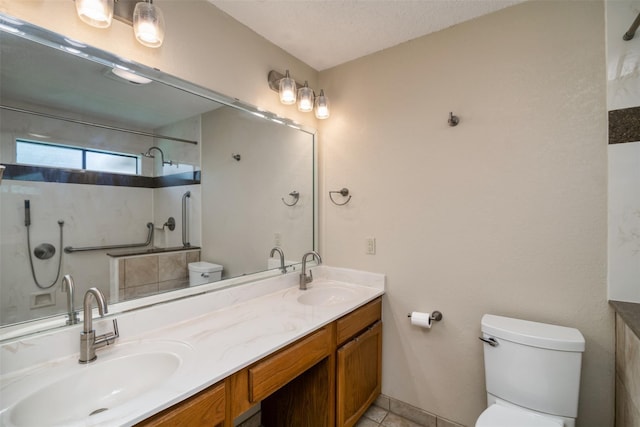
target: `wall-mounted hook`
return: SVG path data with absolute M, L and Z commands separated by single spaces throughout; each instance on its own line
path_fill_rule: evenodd
M 448 121 L 449 126 L 454 127 L 458 125 L 460 120 L 458 116 L 453 115 L 453 114 L 451 111 L 450 114 Z
M 239 154 L 234 154 L 236 153 L 232 154 L 232 158 L 239 162 L 241 159 L 241 155 Z
M 349 195 L 349 190 L 346 188 L 342 188 L 341 190 L 333 191 L 329 191 L 329 195 L 330 199 L 335 205 L 340 206 L 346 205 L 351 199 L 352 195 Z M 337 203 L 333 198 L 332 194 L 336 194 L 337 193 L 341 195 L 341 196 L 346 197 L 348 196 L 348 199 L 343 203 Z
M 288 195 L 291 196 L 294 200 L 293 199 L 293 203 L 290 204 L 285 201 L 283 197 L 282 199 L 283 203 L 288 206 L 292 206 L 296 205 L 299 200 L 299 192 L 295 191 L 293 191 Z

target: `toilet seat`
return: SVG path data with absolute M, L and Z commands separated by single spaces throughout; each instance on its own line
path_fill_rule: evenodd
M 482 413 L 476 422 L 475 427 L 561 427 L 565 424 L 560 420 L 547 417 L 524 410 L 498 404 L 493 404 Z

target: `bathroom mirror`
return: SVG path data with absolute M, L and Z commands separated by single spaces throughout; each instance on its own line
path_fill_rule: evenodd
M 280 263 L 269 256 L 274 245 L 282 248 L 288 265 L 299 263 L 304 252 L 316 248 L 315 151 L 314 131 L 207 89 L 72 40 L 33 25 L 0 15 L 0 105 L 0 164 L 6 166 L 0 185 L 0 322 L 3 327 L 46 319 L 50 325 L 64 324 L 68 296 L 61 290 L 62 275 L 71 274 L 75 283 L 75 307 L 80 307 L 85 290 L 96 285 L 109 297 L 111 312 L 117 312 L 119 302 L 128 310 L 158 294 L 180 297 L 200 284 L 222 279 L 216 286 L 204 285 L 207 290 L 247 281 L 268 270 L 280 275 Z M 213 272 L 197 270 L 190 281 L 188 264 L 198 262 L 217 265 Z

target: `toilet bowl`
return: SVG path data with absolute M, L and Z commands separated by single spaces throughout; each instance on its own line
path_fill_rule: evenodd
M 537 413 L 520 408 L 514 407 L 506 403 L 501 402 L 490 405 L 481 415 L 476 422 L 475 427 L 561 427 L 565 426 L 564 421 L 560 418 Z

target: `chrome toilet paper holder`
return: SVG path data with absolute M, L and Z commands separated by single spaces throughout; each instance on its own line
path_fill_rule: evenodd
M 442 320 L 443 316 L 441 312 L 439 311 L 433 311 L 432 313 L 431 311 L 430 319 L 433 321 L 438 321 Z M 406 317 L 411 318 L 412 314 L 413 313 L 408 313 Z

